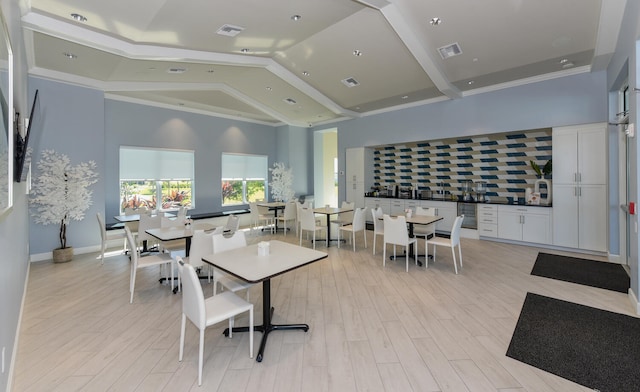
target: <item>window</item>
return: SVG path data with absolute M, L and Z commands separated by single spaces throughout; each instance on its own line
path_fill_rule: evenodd
M 128 207 L 136 208 L 141 207 L 152 209 L 175 209 L 181 206 L 193 208 L 194 204 L 192 199 L 193 191 L 194 151 L 130 147 L 120 146 L 120 189 L 121 211 Z
M 266 199 L 267 189 L 268 156 L 232 154 L 222 153 L 222 205 L 227 206 L 238 205 Z

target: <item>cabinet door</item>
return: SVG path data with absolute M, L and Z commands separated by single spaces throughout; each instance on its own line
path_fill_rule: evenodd
M 451 206 L 438 207 L 438 215 L 443 217 L 442 221 L 437 222 L 436 226 L 436 230 L 444 232 L 450 233 L 454 223 L 457 216 L 457 207 L 455 203 L 448 203 L 453 205 Z
M 579 244 L 578 239 L 579 234 L 578 215 L 578 207 L 579 199 L 577 195 L 578 189 L 577 184 L 553 184 L 553 191 L 554 195 L 553 204 L 553 245 L 578 248 Z
M 513 240 L 520 241 L 522 240 L 522 215 L 517 212 L 499 210 L 498 215 L 498 237 L 500 238 Z
M 551 242 L 550 233 L 550 220 L 548 215 L 538 214 L 526 214 L 522 216 L 522 240 L 524 241 L 543 244 L 547 244 Z
M 578 162 L 579 182 L 582 184 L 606 184 L 608 164 L 607 163 L 607 148 L 606 129 L 602 126 L 595 126 L 578 132 Z
M 358 208 L 365 207 L 364 186 L 364 182 L 355 182 L 347 181 L 346 186 L 346 201 L 353 202 L 355 203 L 355 207 Z
M 553 160 L 553 184 L 571 184 L 577 182 L 577 174 L 578 170 L 577 165 L 577 138 L 575 129 L 572 127 L 567 129 L 563 128 L 553 129 L 553 140 L 552 156 Z
M 579 248 L 596 251 L 607 251 L 608 247 L 608 240 L 607 193 L 606 186 L 602 185 L 582 185 L 580 189 L 578 217 L 579 215 Z
M 390 211 L 391 215 L 400 215 L 404 214 L 405 204 L 404 200 L 392 199 L 390 202 Z
M 346 157 L 345 161 L 346 167 L 346 182 L 364 182 L 365 159 L 364 152 L 364 148 L 347 148 L 346 151 Z

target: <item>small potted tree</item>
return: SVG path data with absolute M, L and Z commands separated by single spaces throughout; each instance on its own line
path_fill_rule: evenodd
M 32 188 L 31 203 L 35 212 L 35 222 L 45 225 L 54 224 L 59 224 L 59 233 L 60 247 L 53 250 L 53 262 L 66 262 L 71 260 L 73 256 L 73 248 L 67 245 L 67 227 L 71 220 L 80 221 L 84 219 L 85 213 L 92 203 L 92 191 L 88 188 L 98 181 L 98 174 L 95 170 L 96 165 L 94 161 L 85 162 L 75 166 L 71 165 L 69 157 L 51 150 L 44 150 L 37 165 L 38 173 Z
M 286 202 L 294 197 L 295 193 L 292 188 L 293 178 L 292 168 L 287 168 L 282 162 L 276 162 L 270 170 L 272 175 L 272 180 L 270 184 L 271 188 L 271 193 L 275 201 L 282 202 Z

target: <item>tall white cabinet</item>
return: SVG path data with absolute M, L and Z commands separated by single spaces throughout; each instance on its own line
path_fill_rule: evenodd
M 604 123 L 553 128 L 553 174 L 553 245 L 603 252 L 608 251 L 607 180 L 608 161 L 607 156 L 607 127 Z
M 346 185 L 345 193 L 346 201 L 354 202 L 356 207 L 365 207 L 365 199 L 364 195 L 367 184 L 367 171 L 373 173 L 373 154 L 372 150 L 362 147 L 357 148 L 347 148 L 345 161 L 346 167 L 345 175 Z

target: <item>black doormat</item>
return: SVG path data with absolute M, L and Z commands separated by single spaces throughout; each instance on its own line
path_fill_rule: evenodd
M 506 355 L 517 360 L 587 387 L 604 392 L 640 391 L 640 372 L 638 368 L 640 361 L 640 319 L 633 317 L 547 297 L 528 292 Z
M 595 287 L 611 290 L 623 293 L 627 293 L 630 286 L 630 278 L 622 266 L 618 264 L 551 254 L 543 253 L 539 253 L 531 273 L 533 275 L 585 285 Z

